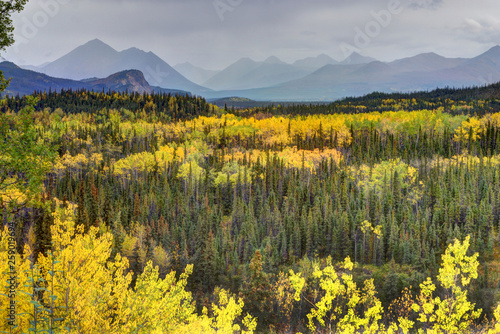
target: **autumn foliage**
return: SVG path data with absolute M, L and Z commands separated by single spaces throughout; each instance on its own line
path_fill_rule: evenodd
M 0 331 L 24 332 L 125 333 L 230 333 L 248 331 L 268 333 L 323 332 L 406 332 L 449 333 L 498 331 L 500 254 L 498 247 L 500 219 L 500 117 L 493 101 L 378 97 L 339 101 L 328 105 L 282 105 L 239 110 L 223 110 L 198 97 L 68 91 L 39 93 L 38 100 L 7 98 L 1 101 L 0 151 L 0 221 L 10 229 L 1 231 L 2 319 L 7 318 L 9 256 L 15 258 L 17 328 L 2 322 Z M 24 139 L 25 145 L 11 145 L 13 139 Z
M 255 319 L 248 315 L 243 319 L 241 326 L 235 323 L 242 313 L 243 302 L 231 296 L 224 290 L 219 290 L 219 302 L 213 305 L 214 316 L 208 317 L 205 309 L 202 315 L 197 315 L 191 293 L 186 290 L 187 279 L 192 272 L 192 265 L 188 265 L 178 279 L 173 271 L 164 277 L 160 277 L 158 267 L 154 267 L 152 262 L 148 262 L 142 273 L 139 274 L 133 287 L 131 285 L 132 276 L 127 259 L 118 254 L 112 258 L 111 253 L 113 239 L 112 235 L 93 227 L 87 233 L 83 233 L 83 225 L 75 225 L 74 216 L 75 209 L 73 205 L 66 206 L 58 204 L 52 228 L 52 249 L 47 256 L 40 255 L 35 262 L 33 258 L 32 238 L 25 246 L 23 254 L 16 254 L 17 278 L 17 285 L 15 301 L 16 309 L 16 326 L 12 327 L 5 322 L 0 325 L 0 329 L 11 333 L 42 332 L 58 333 L 62 332 L 79 333 L 173 333 L 231 333 L 235 331 L 252 332 L 256 324 Z M 7 266 L 8 244 L 9 234 L 6 228 L 0 235 L 0 254 L 2 261 L 1 281 L 5 282 L 9 278 Z M 7 319 L 8 306 L 11 302 L 6 293 L 2 293 L 0 300 L 2 319 Z

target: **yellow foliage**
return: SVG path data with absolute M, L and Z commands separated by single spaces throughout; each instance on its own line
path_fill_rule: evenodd
M 291 318 L 294 307 L 294 297 L 295 291 L 292 287 L 290 279 L 284 272 L 280 272 L 275 283 L 273 285 L 271 290 L 273 294 L 273 298 L 277 306 L 279 317 L 283 326 L 287 326 L 292 323 L 292 318 Z
M 62 173 L 66 170 L 77 171 L 81 169 L 85 166 L 95 167 L 103 161 L 103 156 L 99 153 L 93 153 L 89 158 L 83 154 L 78 154 L 75 156 L 71 156 L 68 152 L 62 156 L 55 164 L 53 168 L 56 173 Z
M 326 149 L 322 151 L 318 149 L 312 150 L 299 150 L 295 147 L 290 148 L 286 147 L 283 151 L 277 153 L 276 155 L 285 162 L 286 166 L 292 168 L 301 168 L 303 167 L 313 171 L 317 168 L 322 160 L 326 160 L 333 159 L 334 162 L 338 164 L 342 159 L 342 154 L 335 149 Z
M 316 303 L 311 311 L 307 316 L 309 321 L 308 326 L 312 332 L 316 332 L 316 327 L 315 318 L 321 326 L 329 329 L 329 331 L 347 333 L 376 333 L 386 330 L 385 326 L 380 323 L 383 311 L 380 300 L 375 295 L 376 293 L 373 279 L 365 280 L 364 287 L 361 291 L 354 282 L 352 274 L 348 273 L 353 269 L 354 265 L 348 256 L 345 261 L 342 267 L 343 271 L 337 272 L 332 265 L 330 259 L 327 266 L 322 270 L 316 267 L 313 276 L 320 280 L 320 286 L 324 291 L 324 295 L 319 302 Z M 305 281 L 300 275 L 294 274 L 292 270 L 290 273 L 290 280 L 296 292 L 295 299 L 300 300 L 300 294 L 305 285 Z
M 24 203 L 29 199 L 25 191 L 21 191 L 16 185 L 18 181 L 13 178 L 8 178 L 5 182 L 7 186 L 0 188 L 0 201 L 8 205 L 11 204 L 15 205 L 18 204 L 22 204 Z
M 214 317 L 210 318 L 205 314 L 200 316 L 195 313 L 195 306 L 190 292 L 185 291 L 188 277 L 192 272 L 192 265 L 188 265 L 179 278 L 172 272 L 162 279 L 158 267 L 153 267 L 153 262 L 148 262 L 143 272 L 137 278 L 135 289 L 130 288 L 132 274 L 128 272 L 128 260 L 119 254 L 114 259 L 110 259 L 113 237 L 108 233 L 100 234 L 97 228 L 91 227 L 89 233 L 83 233 L 83 226 L 75 226 L 74 217 L 75 206 L 70 204 L 67 208 L 57 208 L 52 228 L 52 250 L 46 255 L 40 254 L 38 260 L 34 262 L 29 242 L 25 248 L 23 257 L 16 253 L 8 228 L 0 232 L 0 279 L 5 283 L 10 277 L 10 268 L 14 268 L 17 274 L 15 294 L 10 293 L 9 286 L 2 285 L 0 297 L 0 317 L 7 319 L 12 296 L 15 303 L 15 320 L 17 327 L 13 327 L 3 320 L 0 324 L 0 331 L 14 333 L 39 332 L 43 331 L 81 333 L 210 333 L 230 332 L 227 329 L 242 329 L 235 322 L 242 312 L 243 302 L 228 296 L 226 292 L 220 292 L 219 303 L 214 309 Z M 241 323 L 252 334 L 257 321 L 248 315 Z M 153 251 L 155 261 L 165 261 L 166 253 L 156 247 Z M 129 238 L 127 249 L 136 243 L 138 239 Z
M 144 172 L 146 169 L 150 171 L 156 169 L 159 171 L 164 171 L 167 164 L 176 161 L 186 164 L 192 162 L 195 164 L 204 156 L 208 153 L 208 148 L 206 144 L 200 141 L 193 141 L 180 146 L 174 144 L 162 146 L 155 153 L 147 152 L 143 152 L 129 155 L 125 158 L 118 160 L 114 165 L 114 171 L 116 175 L 127 175 L 134 172 Z
M 417 313 L 417 321 L 424 326 L 418 329 L 418 333 L 465 333 L 470 332 L 473 321 L 479 318 L 481 310 L 475 310 L 475 305 L 467 300 L 467 291 L 465 287 L 469 285 L 472 279 L 477 278 L 478 258 L 478 253 L 471 256 L 467 255 L 471 237 L 467 236 L 463 243 L 457 240 L 448 247 L 442 258 L 442 265 L 439 272 L 438 279 L 445 290 L 445 298 L 433 297 L 436 287 L 430 277 L 420 285 L 421 292 L 416 301 L 412 301 L 409 291 L 405 289 L 404 296 L 390 306 L 390 310 L 398 319 L 391 319 L 388 327 L 383 326 L 380 321 L 383 310 L 380 302 L 375 296 L 375 288 L 372 280 L 366 280 L 364 290 L 359 290 L 350 273 L 354 265 L 347 257 L 340 271 L 336 271 L 329 259 L 324 269 L 315 268 L 313 275 L 319 282 L 324 294 L 319 302 L 312 304 L 313 308 L 307 316 L 309 320 L 308 326 L 312 332 L 316 332 L 316 323 L 332 332 L 353 333 L 376 333 L 380 332 L 395 333 L 399 332 L 408 333 L 413 330 L 415 323 L 409 319 L 411 310 Z M 296 274 L 290 270 L 290 282 L 295 291 L 295 298 L 298 302 L 307 283 L 300 273 Z M 499 333 L 500 305 L 495 311 L 495 322 L 492 323 L 488 333 Z M 366 231 L 371 230 L 371 225 L 367 221 L 363 225 Z
M 434 159 L 431 163 L 431 167 L 435 167 L 439 165 L 443 171 L 450 166 L 457 166 L 463 165 L 470 169 L 476 169 L 480 164 L 484 164 L 486 166 L 496 167 L 500 165 L 500 155 L 494 155 L 487 157 L 478 157 L 466 153 L 459 155 L 455 155 L 448 159 L 444 159 L 438 158 Z
M 169 254 L 165 251 L 163 247 L 159 246 L 155 246 L 153 250 L 152 255 L 153 266 L 157 266 L 161 269 L 168 268 L 170 265 L 170 258 Z
M 469 141 L 475 142 L 476 140 L 480 139 L 481 135 L 485 132 L 485 128 L 482 125 L 480 120 L 475 117 L 472 117 L 468 120 L 464 121 L 460 127 L 455 130 L 454 141 L 466 143 Z
M 490 328 L 488 332 L 488 334 L 495 334 L 500 333 L 500 305 L 499 305 L 495 308 L 494 313 L 495 321 L 493 324 L 493 328 Z
M 392 176 L 397 172 L 401 187 L 408 189 L 408 199 L 414 202 L 420 198 L 420 188 L 421 184 L 417 184 L 418 173 L 417 169 L 405 163 L 399 159 L 393 159 L 395 160 L 384 161 L 371 167 L 367 165 L 362 165 L 356 168 L 352 167 L 351 170 L 351 177 L 357 181 L 359 186 L 366 192 L 373 190 L 376 194 L 380 195 L 385 187 L 389 184 Z
M 443 287 L 448 292 L 444 299 L 438 297 L 432 298 L 433 294 L 436 288 L 430 278 L 420 285 L 421 292 L 417 302 L 412 305 L 412 309 L 419 314 L 418 321 L 427 325 L 433 333 L 464 333 L 468 331 L 473 321 L 479 318 L 481 310 L 475 310 L 475 305 L 467 300 L 467 290 L 464 288 L 469 285 L 471 280 L 477 278 L 477 270 L 479 263 L 477 260 L 478 255 L 477 253 L 471 256 L 466 255 L 470 242 L 470 238 L 468 235 L 462 243 L 457 240 L 447 248 L 446 252 L 442 257 L 443 262 L 439 272 L 438 279 Z
M 16 321 L 16 324 L 22 328 L 29 328 L 29 319 L 26 317 L 19 317 L 18 314 L 32 311 L 32 306 L 30 303 L 31 298 L 29 294 L 22 293 L 17 287 L 23 287 L 28 285 L 28 277 L 25 273 L 30 270 L 30 262 L 17 253 L 13 229 L 10 231 L 6 225 L 0 232 L 0 280 L 2 283 L 0 286 L 0 319 L 3 319 L 0 323 L 0 331 L 6 331 L 10 330 L 8 321 Z M 12 333 L 21 333 L 21 330 L 13 329 Z M 13 280 L 14 276 L 17 276 L 17 280 Z
M 189 181 L 193 181 L 201 179 L 204 175 L 204 169 L 199 166 L 196 161 L 190 161 L 185 163 L 180 166 L 178 176 L 184 179 Z

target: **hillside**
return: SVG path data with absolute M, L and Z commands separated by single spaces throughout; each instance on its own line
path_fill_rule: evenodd
M 172 90 L 150 86 L 148 82 L 146 81 L 142 72 L 135 70 L 131 70 L 119 72 L 102 79 L 89 79 L 80 81 L 74 80 L 57 78 L 33 71 L 29 70 L 23 69 L 11 62 L 1 62 L 0 69 L 6 78 L 11 78 L 10 84 L 2 95 L 28 95 L 38 91 L 56 91 L 72 89 L 83 89 L 101 91 L 107 91 L 147 93 L 159 92 L 177 94 L 189 94 L 188 92 L 177 90 Z
M 208 92 L 206 88 L 197 85 L 185 78 L 168 64 L 152 52 L 146 52 L 136 48 L 132 48 L 119 52 L 97 39 L 78 47 L 67 54 L 40 69 L 44 73 L 56 77 L 69 78 L 75 80 L 80 80 L 90 78 L 101 78 L 106 77 L 121 71 L 134 69 L 142 72 L 145 78 L 150 85 L 169 89 L 173 89 L 189 91 L 196 94 Z

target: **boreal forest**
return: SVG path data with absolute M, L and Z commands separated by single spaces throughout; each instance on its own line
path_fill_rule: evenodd
M 293 104 L 244 108 L 218 107 L 197 96 L 78 91 L 42 92 L 26 97 L 6 97 L 0 101 L 0 218 L 3 228 L 0 234 L 0 333 L 476 333 L 500 333 L 500 100 L 486 92 L 497 90 L 494 86 L 484 89 L 445 90 L 411 94 L 376 94 L 319 105 Z

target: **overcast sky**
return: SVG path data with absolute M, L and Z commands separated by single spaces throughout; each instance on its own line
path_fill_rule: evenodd
M 353 50 L 383 61 L 388 61 L 425 52 L 434 52 L 449 57 L 473 57 L 500 43 L 500 1 L 496 0 L 247 0 L 31 0 L 22 13 L 14 15 L 16 44 L 0 55 L 16 63 L 37 65 L 54 60 L 90 40 L 98 38 L 119 51 L 132 47 L 154 52 L 171 65 L 187 61 L 207 69 L 220 69 L 243 57 L 262 60 L 270 56 L 276 56 L 287 62 L 324 53 L 340 61 Z

